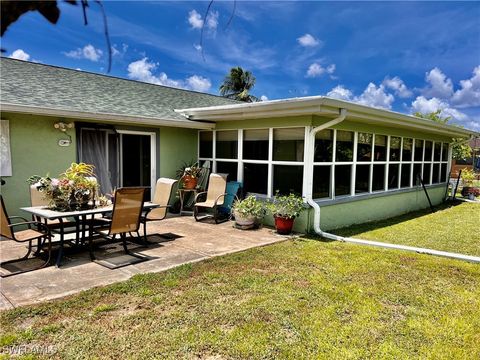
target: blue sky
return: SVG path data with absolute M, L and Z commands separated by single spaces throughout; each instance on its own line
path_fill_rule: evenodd
M 326 95 L 405 113 L 416 111 L 428 112 L 439 108 L 465 127 L 480 131 L 480 2 L 294 2 L 238 1 L 232 22 L 226 28 L 234 3 L 215 1 L 208 17 L 204 18 L 208 2 L 104 1 L 111 39 L 115 49 L 110 75 L 218 94 L 218 87 L 231 67 L 240 66 L 253 72 L 257 80 L 252 93 L 265 99 L 275 99 L 303 96 Z M 106 45 L 103 33 L 103 23 L 98 7 L 92 0 L 88 12 L 89 26 L 84 26 L 80 7 L 61 3 L 61 16 L 57 25 L 53 26 L 36 13 L 26 14 L 10 27 L 2 39 L 2 48 L 7 50 L 7 56 L 104 74 L 107 67 Z M 203 59 L 200 49 L 200 28 L 204 22 Z

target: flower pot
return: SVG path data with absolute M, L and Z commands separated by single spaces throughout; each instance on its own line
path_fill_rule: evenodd
M 183 188 L 188 189 L 193 189 L 197 186 L 198 180 L 197 178 L 192 177 L 189 175 L 185 175 L 182 179 L 183 184 Z
M 278 234 L 287 235 L 291 233 L 293 226 L 295 218 L 286 218 L 274 216 L 276 230 Z
M 480 188 L 476 187 L 468 186 L 464 186 L 461 192 L 462 196 L 467 197 L 469 197 L 469 194 L 473 194 L 474 198 L 476 196 L 480 196 Z
M 473 193 L 469 193 L 468 195 L 468 199 L 471 200 L 475 200 L 475 194 Z
M 237 212 L 234 212 L 235 221 L 237 225 L 244 229 L 246 229 L 253 228 L 255 224 L 255 216 L 247 215 L 243 215 Z

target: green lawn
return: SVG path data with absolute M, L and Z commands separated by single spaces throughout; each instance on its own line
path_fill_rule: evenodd
M 480 266 L 465 262 L 405 252 L 334 242 L 300 239 L 217 258 L 157 274 L 137 275 L 128 281 L 83 292 L 65 299 L 3 312 L 0 321 L 0 347 L 15 345 L 42 345 L 55 347 L 57 359 L 105 358 L 110 359 L 138 358 L 265 359 L 287 358 L 370 359 L 453 359 L 480 358 Z
M 407 245 L 480 256 L 480 203 L 456 203 L 456 206 L 447 206 L 435 207 L 439 210 L 432 214 L 429 209 L 377 222 L 357 225 L 333 232 L 339 235 L 353 237 L 361 239 Z

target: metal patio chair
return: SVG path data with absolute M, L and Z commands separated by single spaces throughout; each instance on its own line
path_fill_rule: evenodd
M 208 187 L 207 191 L 198 193 L 195 199 L 194 210 L 194 217 L 196 221 L 200 221 L 204 219 L 213 217 L 216 224 L 227 220 L 220 221 L 219 207 L 223 205 L 225 200 L 226 192 L 226 187 L 227 183 L 226 178 L 227 177 L 220 174 L 211 173 L 209 179 Z M 199 208 L 207 209 L 211 209 L 213 211 L 213 215 L 207 215 L 200 217 L 199 214 Z M 206 197 L 204 201 L 200 201 L 201 197 Z
M 36 267 L 25 270 L 20 270 L 6 274 L 1 274 L 0 277 L 6 277 L 35 270 L 40 269 L 46 266 L 50 263 L 52 247 L 51 244 L 51 234 L 49 228 L 43 223 L 35 221 L 29 221 L 19 216 L 8 217 L 3 198 L 0 194 L 1 206 L 0 234 L 2 238 L 21 243 L 25 243 L 28 242 L 28 249 L 26 255 L 20 258 L 7 261 L 1 263 L 0 267 L 4 267 L 4 265 L 16 263 L 27 260 L 32 252 L 33 241 L 37 239 L 37 248 L 34 255 L 39 255 L 41 251 L 46 249 L 47 255 L 47 260 Z M 13 231 L 14 227 L 24 226 L 28 229 Z M 10 222 L 12 219 L 20 219 L 24 221 L 15 223 Z M 34 225 L 36 229 L 33 228 Z
M 147 222 L 154 221 L 159 221 L 165 219 L 167 215 L 173 193 L 173 187 L 177 184 L 178 180 L 166 178 L 159 178 L 157 181 L 154 196 L 152 202 L 159 206 L 141 215 L 141 223 L 143 224 L 144 234 L 144 243 L 148 245 L 147 234 L 147 230 L 146 228 Z
M 112 214 L 105 227 L 93 227 L 92 231 L 107 239 L 114 241 L 118 235 L 122 241 L 123 248 L 126 254 L 137 256 L 128 250 L 126 236 L 127 233 L 138 233 L 143 206 L 143 203 L 145 188 L 135 188 L 121 188 L 116 190 Z M 93 261 L 95 259 L 93 251 L 93 236 L 90 236 L 89 242 L 90 250 L 90 255 Z

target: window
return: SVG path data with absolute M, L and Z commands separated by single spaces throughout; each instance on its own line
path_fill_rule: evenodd
M 217 131 L 216 136 L 216 158 L 227 159 L 237 159 L 238 139 L 238 132 L 239 131 L 235 130 L 227 131 Z
M 421 140 L 415 139 L 414 158 L 415 161 L 422 161 L 423 159 L 423 140 Z
M 353 160 L 354 132 L 338 130 L 336 138 L 336 162 L 348 162 Z
M 244 170 L 243 168 L 244 176 L 243 180 L 244 184 L 244 190 L 247 192 L 262 194 L 267 194 L 268 180 L 268 164 L 260 164 L 244 163 Z
M 351 165 L 335 165 L 335 196 L 350 195 L 351 173 Z
M 405 138 L 403 139 L 402 156 L 402 161 L 411 161 L 412 159 L 412 148 L 413 140 L 411 139 Z
M 434 161 L 440 161 L 441 153 L 441 143 L 437 142 L 435 142 L 434 147 Z
M 446 182 L 447 180 L 447 164 L 442 164 L 441 167 L 440 181 L 442 182 Z
M 314 162 L 333 162 L 333 130 L 327 129 L 317 132 L 315 136 Z
M 423 169 L 423 174 L 422 178 L 423 182 L 425 185 L 430 184 L 431 168 L 431 163 L 425 163 Z
M 212 158 L 213 154 L 213 132 L 211 131 L 201 131 L 199 135 L 200 142 L 199 147 L 199 157 L 202 158 Z
M 279 194 L 283 195 L 287 195 L 290 193 L 294 193 L 298 195 L 302 195 L 303 179 L 303 166 L 281 165 L 274 165 L 273 186 L 274 194 L 278 192 Z
M 399 137 L 391 137 L 390 140 L 390 156 L 389 160 L 392 161 L 400 161 L 400 154 L 401 142 L 401 138 Z
M 443 143 L 442 152 L 442 161 L 448 161 L 448 152 L 449 144 L 447 143 Z
M 415 163 L 417 164 L 414 164 L 413 173 L 413 184 L 418 185 L 420 184 L 419 179 L 419 175 L 421 178 L 422 174 L 422 166 L 423 165 Z
M 273 161 L 303 161 L 304 155 L 304 144 L 305 128 L 289 128 L 287 129 L 274 129 L 273 134 Z
M 379 165 L 375 165 L 373 166 L 372 187 L 372 191 L 379 191 L 384 190 L 385 186 L 384 181 L 385 183 L 385 165 L 381 164 Z
M 364 161 L 371 161 L 372 151 L 372 144 L 373 136 L 372 134 L 364 133 L 358 133 L 357 157 L 357 161 L 363 162 Z
M 433 164 L 432 177 L 432 184 L 434 184 L 439 183 L 440 169 L 440 164 L 436 163 L 437 164 Z
M 258 130 L 244 130 L 243 135 L 243 158 L 253 160 L 268 160 L 269 136 L 269 129 L 260 129 Z
M 330 183 L 331 175 L 331 166 L 314 166 L 313 181 L 313 199 L 328 198 L 331 196 L 330 191 L 331 181 Z
M 432 156 L 433 152 L 432 150 L 433 146 L 432 141 L 425 141 L 425 153 L 424 160 L 425 162 L 429 161 L 428 162 L 432 161 Z
M 375 141 L 374 152 L 375 154 L 374 161 L 386 161 L 387 138 L 387 136 L 381 135 L 380 135 L 375 135 Z
M 238 168 L 237 162 L 225 162 L 217 161 L 216 166 L 216 172 L 219 173 L 224 174 L 228 174 L 227 181 L 237 181 L 237 166 Z
M 399 164 L 390 164 L 389 166 L 388 179 L 388 188 L 389 190 L 398 188 L 399 174 Z
M 369 187 L 370 169 L 370 165 L 357 165 L 356 168 L 355 190 L 355 194 L 365 193 L 369 192 Z
M 401 182 L 400 186 L 403 188 L 410 187 L 411 173 L 411 164 L 402 164 L 401 167 Z

